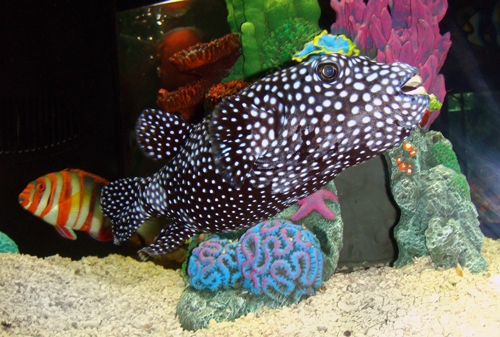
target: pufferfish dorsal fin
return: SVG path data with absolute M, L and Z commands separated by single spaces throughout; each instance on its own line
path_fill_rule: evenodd
M 258 106 L 252 103 L 245 102 L 234 96 L 221 101 L 213 110 L 209 125 L 209 132 L 213 155 L 217 167 L 225 181 L 234 187 L 239 188 L 253 168 L 256 160 L 261 157 L 276 139 L 283 122 L 278 110 L 283 108 L 281 103 Z
M 192 126 L 186 122 L 180 117 L 174 114 L 160 110 L 154 109 L 147 109 L 142 112 L 137 121 L 135 130 L 139 147 L 146 156 L 154 160 L 166 159 L 176 154 L 182 147 L 192 128 Z

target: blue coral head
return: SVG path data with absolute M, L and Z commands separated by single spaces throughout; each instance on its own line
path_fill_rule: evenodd
M 313 233 L 306 229 L 285 220 L 275 219 L 276 220 L 265 221 L 248 230 L 240 239 L 236 257 L 243 276 L 243 287 L 248 289 L 255 294 L 264 294 L 277 301 L 298 303 L 303 295 L 312 295 L 322 284 L 323 258 L 319 243 Z
M 221 289 L 231 288 L 235 288 L 241 277 L 240 269 L 236 263 L 235 250 L 238 242 L 232 242 L 227 239 L 222 239 L 217 236 L 208 240 L 204 241 L 192 251 L 189 261 L 187 272 L 191 278 L 190 282 L 192 287 L 198 290 L 208 289 L 213 291 Z
M 323 257 L 319 242 L 312 232 L 285 220 L 276 219 L 262 222 L 250 229 L 241 237 L 237 243 L 217 237 L 201 242 L 193 251 L 189 261 L 187 272 L 191 278 L 190 285 L 197 290 L 215 290 L 244 287 L 254 294 L 264 294 L 281 303 L 298 303 L 303 295 L 312 295 L 322 285 Z

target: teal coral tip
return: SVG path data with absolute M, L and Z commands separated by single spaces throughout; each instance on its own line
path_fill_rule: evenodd
M 311 56 L 318 57 L 327 54 L 332 54 L 336 53 L 350 55 L 359 55 L 360 51 L 352 41 L 344 35 L 331 35 L 325 29 L 322 33 L 314 37 L 313 41 L 309 42 L 304 45 L 304 49 L 296 53 L 292 58 L 293 61 L 301 62 L 305 59 Z
M 18 247 L 12 239 L 5 234 L 1 232 L 0 233 L 0 253 L 19 253 L 19 251 Z

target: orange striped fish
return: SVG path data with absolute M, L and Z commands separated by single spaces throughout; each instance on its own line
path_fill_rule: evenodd
M 77 169 L 66 169 L 61 171 L 47 174 L 29 183 L 19 196 L 19 204 L 28 211 L 48 223 L 54 226 L 60 235 L 68 239 L 75 240 L 76 236 L 74 230 L 84 231 L 94 238 L 101 241 L 109 241 L 113 239 L 110 222 L 101 212 L 100 202 L 101 190 L 103 186 L 108 184 L 108 181 L 96 175 Z

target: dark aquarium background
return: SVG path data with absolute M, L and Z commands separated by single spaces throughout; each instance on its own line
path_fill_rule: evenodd
M 68 168 L 79 168 L 111 180 L 134 175 L 144 175 L 154 173 L 159 165 L 143 157 L 136 147 L 132 130 L 141 109 L 154 107 L 158 89 L 186 82 L 189 78 L 162 78 L 158 51 L 165 34 L 180 27 L 190 27 L 189 37 L 206 43 L 230 32 L 226 20 L 227 12 L 224 0 L 192 0 L 186 10 L 157 5 L 150 1 L 55 1 L 48 2 L 5 2 L 0 5 L 0 42 L 3 47 L 0 57 L 0 229 L 17 243 L 21 253 L 43 257 L 57 254 L 75 259 L 88 255 L 104 256 L 111 253 L 130 254 L 125 248 L 96 241 L 83 232 L 77 232 L 78 240 L 72 241 L 62 238 L 54 228 L 26 211 L 18 204 L 17 197 L 27 183 L 42 175 Z M 445 77 L 448 94 L 440 115 L 431 128 L 440 132 L 452 142 L 463 172 L 470 183 L 472 199 L 478 210 L 481 228 L 486 235 L 497 239 L 500 235 L 500 139 L 497 134 L 500 122 L 500 1 L 449 1 L 449 9 L 441 24 L 442 32 L 451 31 L 452 46 L 442 71 Z M 345 226 L 340 265 L 365 261 L 392 261 L 397 253 L 391 231 L 400 215 L 387 189 L 388 179 L 384 160 L 380 157 L 345 172 L 336 179 Z M 327 1 L 319 0 L 323 12 L 320 22 L 321 29 L 327 29 L 336 18 Z
M 0 38 L 2 49 L 0 56 L 0 191 L 0 230 L 12 238 L 17 244 L 21 253 L 43 256 L 58 254 L 75 258 L 85 255 L 105 255 L 118 250 L 110 243 L 105 244 L 92 239 L 85 233 L 77 232 L 78 239 L 73 241 L 62 238 L 53 227 L 24 210 L 17 202 L 17 196 L 29 182 L 45 174 L 67 168 L 79 168 L 113 180 L 122 176 L 122 147 L 117 131 L 119 118 L 117 54 L 115 32 L 115 5 L 109 1 L 56 1 L 39 2 L 15 1 L 4 1 L 0 6 Z

